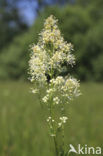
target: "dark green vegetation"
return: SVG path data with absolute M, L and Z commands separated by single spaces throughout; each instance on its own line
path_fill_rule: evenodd
M 0 156 L 54 156 L 52 149 L 53 149 L 53 145 L 51 140 L 48 135 L 48 132 L 46 122 L 46 116 L 47 112 L 46 107 L 40 106 L 39 102 L 38 97 L 36 97 L 30 93 L 30 89 L 31 85 L 27 83 L 21 82 L 6 82 L 4 83 L 0 83 Z M 86 143 L 89 146 L 101 146 L 102 148 L 103 142 L 103 134 L 102 136 L 103 128 L 103 123 L 102 119 L 103 115 L 103 84 L 90 83 L 86 83 L 81 85 L 81 90 L 83 95 L 73 101 L 70 105 L 67 110 L 69 117 L 68 123 L 66 126 L 66 143 L 68 149 L 70 143 L 76 147 L 80 143 L 83 147 Z
M 25 21 L 22 20 L 20 16 L 19 11 L 16 5 L 17 1 L 18 0 L 0 0 L 0 52 L 1 54 L 1 50 L 6 46 L 11 43 L 14 37 L 22 33 L 26 30 L 27 30 L 27 26 L 25 22 Z
M 43 27 L 43 23 L 45 18 L 49 16 L 51 14 L 55 15 L 59 20 L 59 26 L 64 37 L 68 42 L 72 42 L 74 46 L 75 51 L 74 52 L 76 56 L 77 62 L 73 70 L 68 68 L 68 72 L 72 72 L 80 79 L 85 81 L 86 80 L 102 81 L 103 79 L 103 42 L 103 8 L 103 1 L 101 0 L 93 0 L 89 1 L 81 0 L 75 0 L 77 1 L 73 4 L 67 4 L 63 6 L 59 6 L 47 7 L 43 10 L 39 14 L 33 26 L 25 33 L 19 35 L 15 37 L 9 45 L 5 45 L 0 52 L 0 79 L 27 79 L 26 75 L 27 73 L 29 54 L 30 54 L 29 47 L 32 43 L 36 43 L 38 37 L 38 33 L 40 32 Z M 5 35 L 8 34 L 7 32 Z

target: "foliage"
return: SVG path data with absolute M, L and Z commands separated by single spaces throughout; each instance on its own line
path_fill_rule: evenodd
M 102 81 L 102 73 L 100 68 L 102 68 L 99 65 L 97 69 L 96 65 L 97 59 L 98 56 L 98 61 L 103 52 L 102 39 L 103 29 L 102 31 L 103 23 L 102 21 L 103 17 L 103 13 L 102 8 L 103 2 L 100 0 L 96 1 L 96 0 L 86 2 L 86 6 L 83 2 L 83 1 L 78 0 L 76 4 L 61 7 L 61 8 L 56 6 L 50 7 L 46 7 L 46 9 L 42 10 L 40 14 L 36 20 L 33 26 L 24 34 L 15 37 L 11 44 L 7 46 L 1 50 L 0 58 L 0 62 L 2 63 L 0 67 L 0 79 L 9 79 L 7 78 L 18 79 L 23 78 L 24 80 L 27 76 L 26 74 L 27 66 L 27 62 L 29 58 L 29 52 L 27 52 L 28 46 L 30 44 L 32 44 L 32 42 L 36 42 L 38 40 L 37 33 L 41 31 L 43 24 L 44 19 L 48 17 L 51 13 L 59 19 L 59 27 L 64 37 L 68 42 L 72 42 L 74 46 L 74 54 L 76 55 L 77 61 L 77 62 L 74 68 L 76 70 L 72 71 L 67 65 L 68 69 L 63 71 L 64 75 L 69 72 L 73 73 L 76 77 L 84 81 L 85 80 L 91 80 Z M 98 78 L 97 74 L 98 72 L 99 76 Z M 102 61 L 102 56 L 101 58 L 101 63 Z
M 23 31 L 27 30 L 27 26 L 25 22 L 22 20 L 19 14 L 19 11 L 13 0 L 0 0 L 0 53 L 2 52 L 1 49 L 8 45 L 13 39 L 13 38 L 19 34 L 25 32 Z

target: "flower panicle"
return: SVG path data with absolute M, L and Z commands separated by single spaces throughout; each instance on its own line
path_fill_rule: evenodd
M 73 54 L 72 53 L 73 47 L 71 43 L 67 43 L 63 38 L 61 35 L 61 33 L 57 25 L 57 21 L 55 17 L 52 14 L 51 16 L 47 18 L 44 24 L 44 28 L 42 32 L 40 33 L 40 37 L 38 42 L 37 45 L 34 44 L 31 49 L 32 49 L 32 52 L 31 57 L 29 62 L 29 66 L 30 72 L 29 72 L 32 78 L 31 79 L 32 81 L 39 80 L 37 81 L 42 81 L 42 83 L 47 81 L 47 79 L 46 74 L 50 75 L 52 69 L 52 71 L 55 69 L 61 72 L 61 68 L 63 63 L 66 62 L 71 65 L 75 64 L 75 58 Z
M 75 57 L 72 53 L 73 51 L 73 47 L 71 43 L 67 43 L 62 36 L 57 24 L 58 20 L 52 15 L 46 19 L 44 25 L 44 27 L 42 31 L 39 35 L 39 39 L 38 43 L 33 45 L 31 49 L 32 51 L 30 58 L 29 65 L 29 70 L 30 78 L 31 82 L 35 83 L 35 82 L 39 85 L 36 85 L 37 88 L 32 89 L 32 93 L 37 94 L 35 93 L 39 93 L 40 90 L 39 90 L 41 86 L 45 86 L 46 90 L 42 96 L 42 101 L 48 105 L 50 112 L 52 111 L 50 110 L 58 107 L 61 107 L 61 111 L 63 114 L 64 107 L 64 103 L 69 104 L 70 100 L 80 95 L 80 82 L 70 76 L 59 76 L 61 75 L 64 64 L 67 64 L 73 66 L 75 63 Z M 49 124 L 51 131 L 51 135 L 54 136 L 56 135 L 56 130 L 57 129 L 53 130 L 53 125 L 57 123 L 57 128 L 62 128 L 63 126 L 66 122 L 68 118 L 64 115 L 60 115 L 59 121 L 57 121 L 52 117 L 51 113 L 47 120 Z

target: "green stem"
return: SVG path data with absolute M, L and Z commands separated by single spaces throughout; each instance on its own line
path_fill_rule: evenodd
M 64 128 L 64 123 L 62 126 L 62 144 L 63 156 L 64 156 L 65 152 L 65 141 Z M 61 113 L 63 117 L 65 113 L 64 112 L 64 104 L 62 104 L 61 109 Z
M 65 151 L 64 153 L 65 149 L 65 145 L 64 136 L 64 125 L 62 125 L 62 144 L 63 156 L 64 156 L 64 155 Z
M 56 156 L 60 156 L 58 154 L 58 148 L 56 138 L 56 136 L 53 136 L 54 144 L 55 148 L 55 152 Z M 51 119 L 53 118 L 52 109 L 52 101 L 51 99 L 50 106 L 50 113 Z M 52 132 L 55 134 L 55 131 L 54 126 L 51 120 Z
M 60 156 L 58 155 L 58 151 L 56 138 L 55 136 L 53 137 L 54 139 L 55 150 L 56 156 Z

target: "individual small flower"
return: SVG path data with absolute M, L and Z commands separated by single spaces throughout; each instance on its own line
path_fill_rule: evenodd
M 52 134 L 49 136 L 54 137 L 56 136 L 56 134 Z
M 58 124 L 58 128 L 62 127 L 63 124 L 66 123 L 66 122 L 68 118 L 65 116 L 61 117 L 60 118 L 60 122 Z
M 66 122 L 68 118 L 65 116 L 61 117 L 60 118 L 60 119 L 62 123 L 66 123 Z
M 52 122 L 55 122 L 54 118 L 53 120 L 52 118 Z
M 58 124 L 59 129 L 62 125 L 61 121 L 59 124 L 58 122 Z
M 38 93 L 38 89 L 32 89 L 32 93 L 34 94 Z
M 55 91 L 53 90 L 55 89 L 51 88 L 46 91 L 48 94 L 51 94 Z
M 51 117 L 48 117 L 47 120 L 48 123 L 51 119 Z
M 54 79 L 54 78 L 50 80 L 50 86 L 54 85 L 55 87 L 59 86 L 60 87 L 63 83 L 64 85 L 64 81 L 65 82 L 63 77 L 62 76 L 58 76 L 58 77 Z
M 47 103 L 48 99 L 48 96 L 46 96 L 42 98 L 43 102 L 46 103 Z
M 54 104 L 59 104 L 60 100 L 58 97 L 54 97 L 53 100 Z

